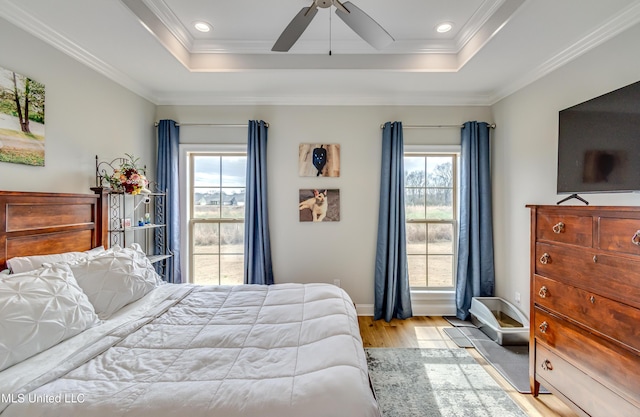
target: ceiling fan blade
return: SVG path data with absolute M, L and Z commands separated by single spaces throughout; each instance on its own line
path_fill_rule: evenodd
M 339 17 L 357 34 L 364 40 L 376 49 L 383 49 L 395 41 L 393 37 L 373 19 L 358 7 L 347 1 L 341 4 L 350 12 L 346 14 L 337 7 L 335 13 Z
M 283 52 L 287 52 L 296 42 L 308 26 L 318 11 L 317 7 L 304 7 L 292 20 L 282 33 L 270 51 Z
M 349 13 L 349 11 L 344 7 L 343 3 L 339 0 L 332 0 L 331 3 L 333 6 L 345 13 Z

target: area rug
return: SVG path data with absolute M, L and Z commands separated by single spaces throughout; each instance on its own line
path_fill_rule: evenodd
M 446 417 L 526 417 L 526 415 L 487 372 L 463 349 L 378 348 L 365 348 L 372 385 L 384 417 L 422 417 L 427 416 Z
M 528 345 L 502 346 L 495 342 L 479 329 L 474 327 L 459 327 L 460 332 L 465 335 L 475 348 L 483 357 L 490 364 L 520 393 L 527 394 L 531 393 L 529 377 L 529 349 Z M 539 393 L 546 394 L 550 392 L 542 386 Z

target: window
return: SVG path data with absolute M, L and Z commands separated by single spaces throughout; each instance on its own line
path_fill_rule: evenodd
M 190 203 L 189 236 L 190 268 L 191 282 L 198 284 L 232 285 L 243 283 L 244 269 L 244 209 L 246 185 L 246 153 L 229 154 L 211 153 L 191 153 L 189 157 L 190 179 Z
M 455 283 L 455 253 L 457 229 L 457 215 L 456 198 L 457 194 L 456 177 L 457 169 L 456 165 L 457 155 L 451 154 L 405 153 L 404 161 L 405 177 L 405 208 L 409 277 L 411 289 L 434 290 L 454 289 Z

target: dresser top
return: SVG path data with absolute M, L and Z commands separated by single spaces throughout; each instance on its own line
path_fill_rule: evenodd
M 636 215 L 640 215 L 640 206 L 597 206 L 575 205 L 541 205 L 527 204 L 526 207 L 530 209 L 541 210 L 549 212 L 556 212 L 582 214 L 592 215 L 595 213 L 603 214 L 604 213 L 622 213 Z

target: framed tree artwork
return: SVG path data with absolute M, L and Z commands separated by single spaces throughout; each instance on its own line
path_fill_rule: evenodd
M 44 166 L 45 150 L 45 86 L 35 80 L 11 70 L 0 67 L 0 162 L 6 162 L 40 166 Z

